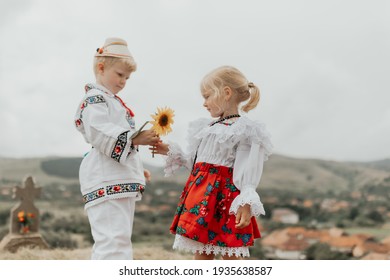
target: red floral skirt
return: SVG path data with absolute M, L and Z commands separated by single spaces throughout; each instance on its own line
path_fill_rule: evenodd
M 224 247 L 234 247 L 253 246 L 254 239 L 261 237 L 260 232 L 255 217 L 251 217 L 251 222 L 247 227 L 240 229 L 235 229 L 235 216 L 228 213 L 233 200 L 240 194 L 240 190 L 235 187 L 233 183 L 233 168 L 200 162 L 195 165 L 181 195 L 180 199 L 170 230 L 174 234 L 178 234 L 201 243 Z

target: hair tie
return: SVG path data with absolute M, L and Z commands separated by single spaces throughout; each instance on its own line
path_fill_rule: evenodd
M 253 88 L 254 86 L 255 85 L 251 82 L 249 82 L 248 85 L 249 88 Z

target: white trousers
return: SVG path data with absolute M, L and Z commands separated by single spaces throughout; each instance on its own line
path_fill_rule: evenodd
M 135 198 L 122 198 L 120 199 L 111 199 L 91 207 L 86 210 L 91 227 L 91 230 L 94 242 L 91 259 L 96 260 L 133 260 L 133 253 L 131 239 L 133 225 L 135 205 Z

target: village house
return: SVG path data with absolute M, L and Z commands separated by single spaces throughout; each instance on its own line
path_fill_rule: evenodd
M 360 259 L 365 260 L 390 260 L 390 236 L 388 236 L 381 240 L 382 241 L 378 244 L 381 246 L 377 246 L 370 244 L 366 244 L 365 246 L 357 247 L 354 251 L 355 254 L 366 254 Z
M 288 203 L 290 205 L 297 206 L 295 205 L 300 205 L 301 204 L 300 200 L 299 200 L 296 198 L 291 198 Z
M 366 200 L 370 202 L 379 201 L 385 201 L 386 199 L 385 197 L 377 195 L 375 195 L 371 194 L 373 195 L 368 195 L 366 199 L 368 199 Z
M 264 249 L 266 253 L 267 259 L 289 259 L 293 260 L 300 259 L 306 258 L 302 252 L 310 245 L 306 241 L 302 242 L 303 239 L 292 236 L 290 236 L 287 229 L 283 230 L 277 230 L 262 238 L 261 242 Z
M 273 221 L 282 223 L 287 224 L 297 224 L 299 221 L 299 215 L 294 211 L 290 209 L 286 208 L 277 208 L 272 211 L 271 220 Z
M 390 260 L 390 254 L 384 254 L 374 253 L 370 253 L 366 255 L 360 260 Z
M 390 236 L 389 236 L 385 238 L 381 241 L 382 244 L 386 244 L 386 245 L 390 246 Z
M 269 204 L 277 204 L 279 201 L 278 197 L 274 196 L 268 196 L 264 198 L 264 203 Z
M 180 192 L 176 191 L 168 191 L 167 196 L 172 198 L 176 198 L 180 196 Z
M 313 207 L 314 203 L 312 200 L 309 199 L 305 200 L 304 201 L 302 205 L 304 206 L 302 207 L 309 208 Z
M 390 258 L 390 245 L 369 241 L 356 245 L 353 249 L 353 256 L 359 258 L 360 258 L 366 255 L 371 254 L 389 255 Z
M 317 242 L 323 232 L 314 230 L 307 230 L 302 227 L 290 227 L 281 230 L 277 230 L 264 237 L 261 242 L 266 252 L 267 258 L 272 259 L 288 259 L 293 260 L 306 258 L 304 251 L 311 245 Z
M 341 201 L 334 199 L 324 199 L 319 207 L 323 210 L 330 212 L 336 212 L 341 210 L 350 208 L 350 204 L 348 201 L 342 200 Z
M 261 242 L 266 253 L 268 259 L 306 259 L 305 250 L 313 244 L 318 243 L 318 242 L 328 244 L 332 250 L 348 254 L 352 257 L 358 258 L 362 258 L 372 253 L 371 257 L 379 257 L 380 254 L 383 259 L 387 259 L 387 257 L 390 253 L 390 237 L 386 238 L 379 243 L 374 240 L 370 235 L 361 234 L 347 235 L 342 229 L 336 228 L 325 230 L 306 229 L 302 227 L 290 227 L 283 229 L 274 231 L 264 237 Z
M 348 254 L 353 255 L 353 249 L 357 246 L 362 244 L 368 240 L 371 240 L 371 237 L 366 235 L 342 235 L 344 236 L 340 236 L 336 237 L 332 236 L 325 237 L 320 240 L 321 241 L 319 242 L 326 243 L 330 246 L 333 251 L 336 251 Z
M 12 193 L 12 189 L 10 188 L 4 188 L 6 187 L 0 189 L 0 194 L 4 197 L 10 196 Z
M 360 199 L 362 197 L 362 193 L 359 191 L 352 191 L 350 195 L 351 198 L 356 199 Z

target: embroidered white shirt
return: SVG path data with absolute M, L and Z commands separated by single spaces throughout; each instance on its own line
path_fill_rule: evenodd
M 131 136 L 136 132 L 135 123 L 133 118 L 115 95 L 103 86 L 95 84 L 89 84 L 85 87 L 87 92 L 82 100 L 77 110 L 75 117 L 75 124 L 78 131 L 83 135 L 86 142 L 91 144 L 92 148 L 82 161 L 79 174 L 81 190 L 85 203 L 85 208 L 101 202 L 107 199 L 111 199 L 125 197 L 139 197 L 144 188 L 145 182 L 143 166 L 136 148 L 132 146 Z

